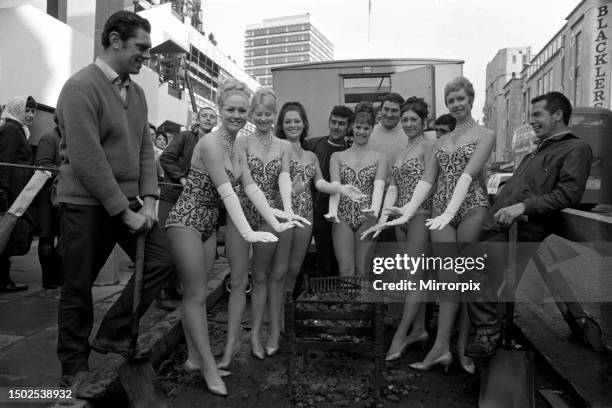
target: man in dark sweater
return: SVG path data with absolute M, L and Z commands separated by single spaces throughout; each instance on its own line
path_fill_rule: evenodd
M 164 182 L 169 183 L 184 185 L 190 168 L 193 151 L 197 143 L 203 135 L 210 133 L 217 123 L 217 115 L 214 109 L 210 107 L 203 107 L 198 112 L 197 124 L 189 130 L 178 133 L 162 153 L 159 160 L 164 173 Z M 160 198 L 158 206 L 159 223 L 163 229 L 166 220 L 171 209 L 178 199 L 183 187 L 176 186 L 162 185 L 160 189 Z M 162 309 L 170 311 L 175 309 L 175 305 L 170 301 L 181 298 L 179 291 L 180 285 L 175 275 L 160 292 L 155 304 Z
M 528 215 L 528 222 L 519 221 L 516 261 L 517 281 L 540 242 L 553 232 L 560 221 L 560 210 L 578 205 L 584 192 L 592 161 L 591 147 L 569 131 L 568 125 L 572 110 L 569 100 L 560 92 L 550 92 L 533 99 L 530 123 L 536 134 L 537 149 L 525 157 L 496 198 L 483 225 L 479 244 L 472 245 L 462 253 L 462 257 L 476 257 L 488 254 L 484 269 L 471 271 L 466 277 L 480 283 L 481 290 L 471 293 L 468 305 L 470 319 L 476 330 L 474 341 L 466 349 L 465 354 L 477 358 L 487 357 L 494 353 L 500 343 L 500 322 L 497 313 L 497 293 L 502 281 L 503 270 L 507 269 L 509 228 L 521 215 Z
M 330 157 L 334 152 L 346 150 L 348 145 L 345 139 L 354 117 L 352 110 L 343 105 L 337 105 L 332 108 L 329 120 L 330 135 L 306 140 L 306 150 L 310 150 L 317 156 L 324 179 L 330 182 Z M 329 195 L 318 191 L 313 186 L 312 191 L 314 204 L 313 223 L 313 232 L 317 253 L 316 275 L 322 277 L 337 276 L 339 272 L 332 241 L 332 224 L 324 216 L 328 211 Z
M 61 135 L 60 154 L 62 158 L 59 175 L 58 200 L 61 204 L 60 214 L 63 255 L 61 292 L 58 325 L 58 354 L 62 367 L 62 386 L 71 386 L 78 382 L 82 372 L 88 371 L 89 337 L 93 324 L 92 285 L 114 246 L 118 243 L 134 261 L 138 233 L 147 233 L 144 264 L 144 281 L 140 313 L 146 311 L 174 268 L 164 233 L 158 225 L 155 204 L 158 192 L 153 148 L 148 129 L 147 106 L 143 89 L 130 80 L 130 74 L 138 74 L 144 61 L 148 59 L 151 45 L 149 22 L 132 12 L 118 11 L 106 21 L 102 34 L 103 51 L 96 61 L 75 74 L 66 82 L 59 96 L 56 113 Z M 132 278 L 106 314 L 90 347 L 101 353 L 113 352 L 126 356 L 130 341 L 130 318 L 134 286 Z

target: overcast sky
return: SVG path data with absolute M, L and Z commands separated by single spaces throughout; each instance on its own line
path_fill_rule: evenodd
M 371 0 L 370 38 L 368 42 L 368 0 L 202 0 L 204 13 L 204 30 L 208 33 L 213 32 L 222 51 L 231 56 L 242 66 L 244 58 L 244 33 L 246 25 L 260 22 L 264 19 L 310 12 L 312 21 L 322 33 L 328 37 L 335 47 L 334 59 L 383 58 L 443 58 L 464 60 L 464 75 L 474 83 L 477 92 L 472 116 L 481 119 L 484 102 L 486 65 L 499 49 L 507 47 L 532 46 L 532 55 L 538 52 L 562 27 L 568 14 L 580 3 L 576 0 Z

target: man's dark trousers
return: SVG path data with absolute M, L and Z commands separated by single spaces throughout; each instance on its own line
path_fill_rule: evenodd
M 468 312 L 470 320 L 477 332 L 490 335 L 500 331 L 500 322 L 498 314 L 498 297 L 497 292 L 503 282 L 504 272 L 509 266 L 508 262 L 509 254 L 508 248 L 509 231 L 497 231 L 487 230 L 481 234 L 479 243 L 470 246 L 460 255 L 464 257 L 478 257 L 486 254 L 485 268 L 481 271 L 473 269 L 466 273 L 466 281 L 480 282 L 481 291 L 468 292 Z M 518 221 L 517 238 L 517 245 L 515 271 L 515 287 L 517 286 L 528 263 L 535 254 L 540 244 L 549 234 L 540 232 L 530 231 L 527 222 Z
M 62 267 L 63 280 L 60 299 L 58 321 L 58 356 L 62 365 L 62 374 L 73 375 L 81 371 L 88 371 L 88 358 L 90 351 L 88 340 L 93 324 L 92 286 L 100 270 L 117 242 L 133 261 L 135 258 L 137 235 L 129 232 L 120 215 L 110 217 L 102 206 L 92 206 L 63 203 L 60 210 L 61 224 L 61 236 L 64 260 Z M 140 311 L 141 316 L 145 312 L 174 269 L 174 263 L 168 250 L 168 244 L 161 227 L 157 223 L 147 236 L 145 248 L 143 290 Z M 133 294 L 133 276 L 117 300 L 106 314 L 98 331 L 98 336 L 113 339 L 129 339 L 131 331 L 130 322 Z M 129 207 L 136 212 L 140 206 L 137 202 Z
M 315 244 L 317 252 L 316 263 L 316 277 L 331 277 L 339 275 L 339 270 L 334 250 L 332 236 L 332 223 L 325 218 L 323 213 L 321 213 L 315 208 L 313 215 L 313 235 L 315 240 Z

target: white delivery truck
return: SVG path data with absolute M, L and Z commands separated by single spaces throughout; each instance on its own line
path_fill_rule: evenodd
M 322 136 L 328 134 L 328 118 L 333 105 L 342 104 L 352 107 L 363 100 L 378 103 L 388 93 L 395 92 L 406 98 L 413 96 L 423 97 L 429 106 L 430 119 L 434 120 L 438 116 L 448 112 L 444 103 L 444 86 L 453 78 L 462 75 L 463 60 L 437 59 L 363 59 L 308 63 L 272 68 L 273 80 L 273 88 L 278 96 L 278 107 L 289 101 L 299 101 L 305 106 L 310 122 L 309 136 Z

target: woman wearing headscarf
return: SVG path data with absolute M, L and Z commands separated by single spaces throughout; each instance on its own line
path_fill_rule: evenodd
M 28 141 L 30 134 L 27 126 L 32 124 L 36 110 L 36 102 L 32 96 L 26 97 L 16 97 L 8 102 L 0 117 L 0 162 L 13 164 L 32 165 L 34 157 Z M 33 173 L 28 169 L 15 168 L 0 166 L 0 212 L 7 211 L 25 186 Z M 0 292 L 13 292 L 27 289 L 27 285 L 19 285 L 13 282 L 10 277 L 10 258 L 13 252 L 15 232 L 0 256 Z M 31 217 L 27 211 L 23 216 L 30 221 Z

